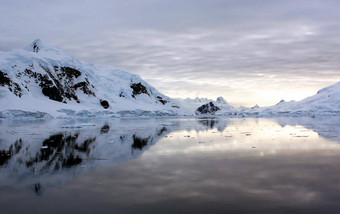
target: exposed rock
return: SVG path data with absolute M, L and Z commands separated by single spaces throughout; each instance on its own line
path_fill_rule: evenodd
M 100 100 L 100 103 L 103 107 L 104 108 L 106 109 L 109 108 L 109 104 L 108 101 L 104 100 Z
M 37 53 L 41 50 L 40 49 L 44 47 L 44 43 L 39 39 L 35 39 L 37 40 L 33 41 L 33 43 L 27 47 L 26 46 L 26 50 L 32 51 L 36 53 Z
M 161 96 L 157 96 L 157 98 L 164 106 L 168 101 L 163 99 Z
M 279 105 L 283 103 L 286 103 L 286 101 L 282 99 L 281 101 L 276 104 L 277 105 Z
M 8 75 L 0 70 L 0 85 L 3 86 L 7 85 L 9 90 L 10 91 L 12 92 L 17 96 L 21 97 L 22 95 L 22 90 L 19 84 L 14 82 L 12 82 L 12 81 L 8 76 Z
M 83 94 L 91 95 L 95 96 L 95 94 L 88 86 L 90 85 L 86 82 L 80 82 L 76 84 L 72 87 L 76 90 L 79 88 L 85 93 Z
M 201 106 L 195 111 L 196 115 L 203 114 L 213 114 L 211 115 L 215 114 L 216 111 L 220 110 L 220 108 L 214 105 L 213 102 L 208 102 L 210 103 Z
M 33 48 L 33 52 L 34 52 L 38 53 L 40 48 L 39 47 L 36 43 L 34 43 Z
M 17 71 L 16 77 L 19 79 L 26 77 L 33 80 L 37 84 L 41 87 L 42 93 L 50 99 L 55 101 L 67 103 L 67 100 L 74 100 L 80 102 L 76 93 L 76 89 L 81 89 L 85 94 L 95 96 L 95 93 L 88 87 L 91 85 L 87 78 L 85 78 L 85 81 L 74 84 L 74 80 L 80 76 L 81 76 L 81 72 L 73 68 L 69 67 L 63 67 L 53 66 L 55 73 L 53 73 L 46 67 L 40 64 L 40 67 L 46 71 L 46 75 L 32 71 L 33 65 L 23 71 Z M 9 90 L 19 97 L 22 95 L 22 90 L 18 84 L 13 82 L 8 78 L 6 74 L 0 71 L 0 82 L 9 86 Z M 32 80 L 25 80 L 25 82 L 21 84 L 29 91 L 27 84 Z
M 46 86 L 42 88 L 42 92 L 44 95 L 49 97 L 49 99 L 54 100 L 60 102 L 64 101 L 63 100 L 62 94 L 59 89 L 54 86 L 50 87 L 48 86 Z
M 8 75 L 0 70 L 0 84 L 3 86 L 7 85 L 10 86 L 11 82 L 11 81 L 8 77 Z
M 69 67 L 61 67 L 61 71 L 63 71 L 63 74 L 66 75 L 68 76 L 66 77 L 73 78 L 73 77 L 78 78 L 81 74 L 81 72 L 73 68 Z
M 149 97 L 150 95 L 147 90 L 147 89 L 143 84 L 139 82 L 140 83 L 134 83 L 129 86 L 133 89 L 132 95 L 131 95 L 134 99 L 136 95 L 143 94 L 147 94 Z

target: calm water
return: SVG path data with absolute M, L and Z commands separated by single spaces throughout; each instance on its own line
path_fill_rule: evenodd
M 263 119 L 222 119 L 218 120 L 174 119 L 165 120 L 123 119 L 100 121 L 66 121 L 62 120 L 30 122 L 0 121 L 0 213 L 340 213 L 340 119 L 335 118 Z

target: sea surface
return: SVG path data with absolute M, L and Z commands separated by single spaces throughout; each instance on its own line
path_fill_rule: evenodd
M 199 119 L 106 119 L 31 121 L 0 121 L 0 213 L 263 213 L 340 213 L 340 117 L 318 117 L 316 118 L 269 118 Z

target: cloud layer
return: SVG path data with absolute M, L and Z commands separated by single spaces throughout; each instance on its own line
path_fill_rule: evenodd
M 340 80 L 340 12 L 340 2 L 323 0 L 279 1 L 261 0 L 257 1 L 245 0 L 226 1 L 222 0 L 207 1 L 203 0 L 144 0 L 110 1 L 106 0 L 92 1 L 46 1 L 0 0 L 0 19 L 5 21 L 0 22 L 0 50 L 8 50 L 14 48 L 22 48 L 38 37 L 60 47 L 81 60 L 97 64 L 112 65 L 140 75 L 165 94 L 174 97 L 202 96 L 214 98 L 221 95 L 231 103 L 250 106 L 257 102 L 261 105 L 273 104 L 282 99 L 300 99 L 313 94 L 319 89 Z

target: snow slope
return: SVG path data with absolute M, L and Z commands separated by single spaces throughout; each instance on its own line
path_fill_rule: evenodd
M 23 50 L 12 50 L 8 52 L 0 52 L 0 118 L 7 118 L 30 117 L 35 118 L 58 117 L 72 117 L 76 116 L 87 117 L 106 115 L 114 115 L 115 117 L 126 116 L 161 115 L 184 115 L 190 113 L 181 107 L 180 103 L 166 96 L 158 91 L 137 75 L 126 72 L 112 67 L 98 66 L 91 64 L 82 63 L 73 57 L 67 54 L 60 49 L 47 44 L 38 39 L 34 41 Z

